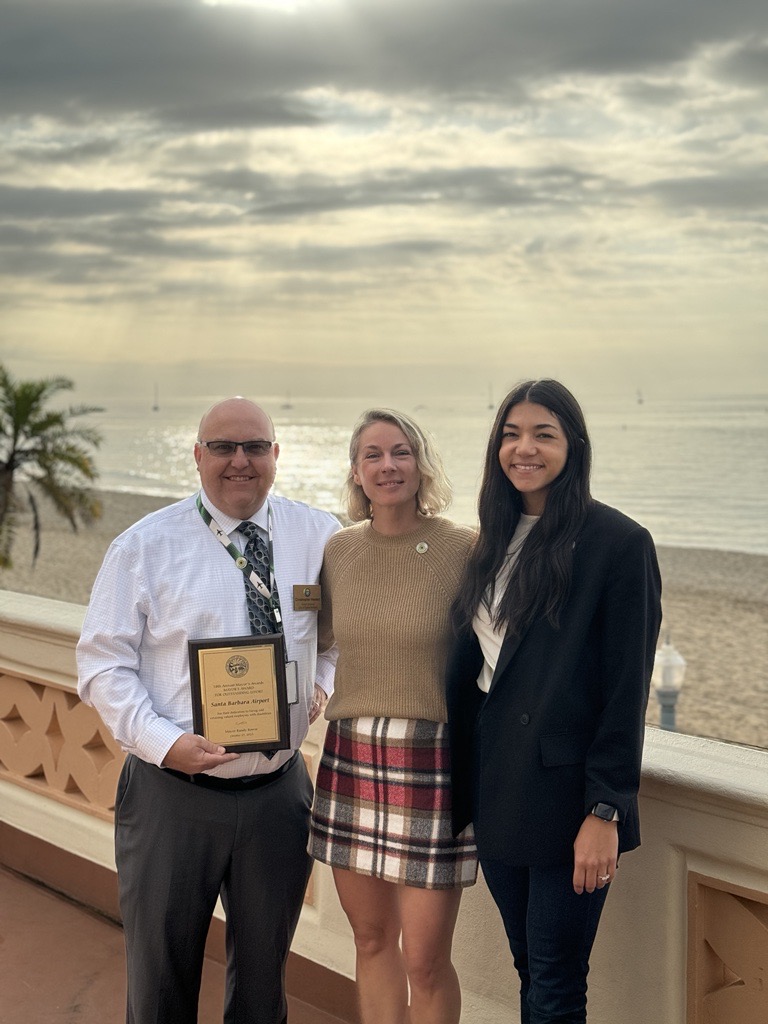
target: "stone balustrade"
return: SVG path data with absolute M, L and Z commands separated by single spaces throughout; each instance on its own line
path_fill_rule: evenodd
M 590 978 L 590 1023 L 601 1024 L 764 1024 L 768 1019 L 768 751 L 648 729 L 641 796 L 643 845 L 621 862 L 596 943 Z M 110 809 L 123 756 L 93 710 L 81 705 L 76 696 L 74 650 L 83 615 L 82 607 L 0 591 L 0 837 L 14 836 L 16 870 L 23 859 L 24 836 L 86 866 L 80 872 L 114 871 Z M 516 983 L 498 916 L 483 881 L 464 894 L 453 953 L 462 986 L 465 1024 L 506 1024 L 517 1019 Z M 293 947 L 305 973 L 318 964 L 348 990 L 355 959 L 351 933 L 337 899 L 330 870 L 318 864 Z M 312 728 L 302 751 L 311 769 L 318 765 L 324 725 L 318 721 Z
M 0 591 L 0 777 L 51 799 L 107 820 L 111 820 L 115 789 L 124 756 L 95 711 L 78 701 L 74 652 L 82 621 L 83 609 L 72 605 Z
M 107 818 L 111 817 L 117 780 L 124 756 L 93 710 L 82 704 L 70 690 L 31 681 L 4 673 L 0 681 L 0 776 L 48 797 L 92 814 Z

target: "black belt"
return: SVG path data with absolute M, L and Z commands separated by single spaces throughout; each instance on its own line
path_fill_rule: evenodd
M 162 769 L 166 774 L 200 787 L 219 791 L 238 792 L 254 789 L 268 784 L 274 781 L 284 774 L 295 764 L 298 757 L 298 751 L 295 751 L 292 757 L 280 767 L 272 772 L 248 776 L 228 778 L 213 776 L 205 773 L 189 774 L 168 768 Z

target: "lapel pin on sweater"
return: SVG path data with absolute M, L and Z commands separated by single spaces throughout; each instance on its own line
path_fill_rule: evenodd
M 416 550 L 419 554 L 423 554 L 427 552 L 428 548 L 428 544 L 423 541 L 416 544 Z

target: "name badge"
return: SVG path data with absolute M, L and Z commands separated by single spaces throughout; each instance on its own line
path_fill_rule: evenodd
M 313 585 L 305 585 L 299 584 L 293 586 L 293 607 L 294 611 L 320 611 L 322 606 L 321 591 L 321 587 L 319 584 Z

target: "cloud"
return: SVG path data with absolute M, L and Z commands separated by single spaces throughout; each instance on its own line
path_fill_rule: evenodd
M 137 359 L 208 344 L 211 331 L 249 352 L 254 322 L 272 347 L 296 355 L 304 338 L 321 338 L 329 357 L 388 347 L 387 336 L 399 337 L 406 355 L 420 337 L 441 353 L 492 352 L 513 333 L 536 346 L 583 347 L 604 336 L 613 344 L 688 346 L 706 336 L 713 352 L 723 322 L 746 341 L 764 335 L 760 262 L 768 213 L 763 144 L 767 130 L 768 6 L 758 0 L 472 0 L 328 0 L 278 9 L 254 2 L 209 4 L 188 0 L 26 0 L 5 5 L 0 46 L 0 132 L 0 278 L 9 343 L 40 344 L 49 331 L 73 347 L 109 337 Z
M 94 218 L 126 213 L 137 214 L 149 208 L 158 197 L 143 190 L 91 189 L 72 189 L 48 187 L 20 187 L 0 185 L 0 216 L 18 220 L 31 218 L 43 220 L 52 219 L 78 219 L 86 216 Z
M 117 156 L 120 148 L 116 139 L 91 139 L 80 143 L 62 144 L 53 140 L 44 144 L 29 146 L 20 146 L 11 151 L 8 155 L 23 163 L 48 165 L 59 164 L 80 164 Z
M 768 39 L 750 39 L 743 44 L 733 48 L 729 55 L 721 61 L 719 68 L 716 68 L 724 79 L 736 81 L 748 86 L 761 87 L 768 85 Z
M 521 93 L 522 83 L 576 74 L 606 76 L 669 67 L 691 58 L 700 48 L 768 30 L 768 16 L 761 0 L 734 0 L 725 6 L 718 0 L 646 0 L 642 5 L 630 0 L 475 0 L 471 5 L 464 0 L 366 0 L 301 8 L 291 14 L 249 4 L 209 7 L 190 0 L 121 3 L 108 0 L 27 0 L 6 6 L 0 50 L 0 81 L 7 113 L 75 118 L 85 110 L 95 113 L 139 111 L 161 120 L 208 109 L 217 113 L 220 128 L 259 123 L 304 123 L 312 115 L 296 100 L 278 99 L 318 88 L 417 95 L 507 99 Z M 743 68 L 760 62 L 759 50 L 750 45 L 742 54 Z
M 681 177 L 657 180 L 637 191 L 658 197 L 663 203 L 676 210 L 703 209 L 713 212 L 733 213 L 742 214 L 751 210 L 765 211 L 768 207 L 768 181 L 765 164 L 739 173 L 728 173 Z

